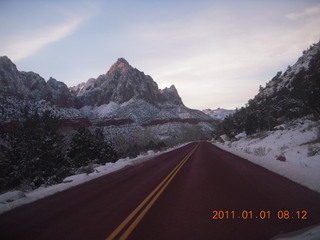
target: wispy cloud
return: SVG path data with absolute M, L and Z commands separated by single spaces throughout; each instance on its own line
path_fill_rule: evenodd
M 96 6 L 93 4 L 86 4 L 85 12 L 83 8 L 75 8 L 72 10 L 65 8 L 60 8 L 53 5 L 47 6 L 46 12 L 41 13 L 43 18 L 39 23 L 33 19 L 33 13 L 31 12 L 22 17 L 14 19 L 11 15 L 9 18 L 13 25 L 9 26 L 2 26 L 8 34 L 4 34 L 0 40 L 0 54 L 9 56 L 12 60 L 17 61 L 24 59 L 33 55 L 48 45 L 63 39 L 78 30 L 84 22 L 90 18 L 96 12 Z M 46 13 L 50 19 L 50 20 L 46 18 Z M 24 17 L 25 21 L 22 21 Z
M 20 35 L 11 36 L 7 41 L 7 42 L 2 44 L 0 48 L 1 53 L 7 55 L 12 59 L 16 61 L 23 59 L 30 56 L 34 54 L 39 50 L 49 44 L 55 42 L 64 38 L 69 35 L 73 32 L 81 25 L 82 19 L 74 18 L 63 24 L 55 26 L 48 27 L 37 31 L 32 31 L 27 34 L 22 36 Z
M 148 60 L 140 65 L 158 81 L 160 87 L 169 86 L 173 81 L 180 91 L 187 105 L 192 107 L 196 101 L 198 105 L 200 101 L 197 93 L 202 92 L 202 97 L 208 92 L 207 99 L 212 98 L 217 103 L 219 98 L 225 100 L 226 95 L 233 96 L 233 102 L 236 97 L 238 102 L 249 100 L 238 92 L 241 88 L 244 92 L 250 91 L 252 95 L 256 93 L 260 84 L 262 85 L 278 71 L 283 70 L 300 56 L 302 50 L 318 40 L 320 33 L 319 25 L 320 21 L 318 17 L 298 25 L 290 21 L 284 21 L 280 10 L 276 17 L 264 11 L 244 17 L 244 13 L 235 11 L 231 12 L 211 10 L 204 11 L 192 17 L 184 18 L 158 25 L 146 25 L 135 27 L 130 37 L 136 47 L 141 45 L 139 55 Z M 306 11 L 315 14 L 316 9 Z M 262 75 L 269 71 L 271 72 L 269 76 Z M 153 55 L 157 57 L 152 64 Z M 200 90 L 200 86 L 206 86 L 205 89 Z M 141 49 L 149 49 L 149 51 L 141 51 Z
M 307 8 L 300 12 L 292 13 L 287 14 L 286 17 L 289 19 L 294 20 L 306 17 L 315 15 L 320 13 L 320 5 L 316 5 L 318 6 L 312 6 L 314 7 Z
M 283 1 L 207 1 L 184 1 L 190 4 L 174 4 L 175 1 L 160 1 L 158 5 L 148 4 L 155 1 L 91 1 L 87 0 L 75 1 L 49 1 L 41 1 L 41 5 L 20 0 L 24 5 L 17 14 L 16 6 L 9 9 L 0 8 L 0 55 L 6 54 L 15 61 L 22 59 L 18 64 L 26 69 L 34 69 L 46 78 L 52 75 L 69 84 L 74 85 L 106 70 L 118 56 L 125 57 L 134 66 L 152 76 L 162 89 L 175 83 L 186 105 L 195 108 L 220 106 L 224 103 L 235 106 L 241 106 L 257 92 L 259 86 L 271 79 L 277 71 L 285 70 L 288 65 L 295 62 L 303 50 L 319 40 L 320 32 L 320 4 L 310 7 L 309 1 L 300 2 L 287 0 Z M 67 71 L 59 70 L 69 64 Z M 44 6 L 47 11 L 40 12 Z M 57 61 L 56 56 L 63 57 Z M 17 1 L 7 1 L 8 4 Z

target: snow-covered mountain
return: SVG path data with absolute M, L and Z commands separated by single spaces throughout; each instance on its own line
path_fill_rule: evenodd
M 39 74 L 32 72 L 28 72 L 18 71 L 16 65 L 12 63 L 8 57 L 4 56 L 5 57 L 0 57 L 0 92 L 1 96 L 5 95 L 8 96 L 15 97 L 22 100 L 32 100 L 36 101 L 43 100 L 50 102 L 60 107 L 71 107 L 75 106 L 76 98 L 70 94 L 67 86 L 62 82 L 60 82 L 53 78 L 51 78 L 46 82 Z
M 115 127 L 127 129 L 118 129 L 114 134 L 119 135 L 123 134 L 135 136 L 134 131 L 140 134 L 147 129 L 153 128 L 152 133 L 160 139 L 169 139 L 173 136 L 177 137 L 185 135 L 180 131 L 187 131 L 194 127 L 198 127 L 199 135 L 206 135 L 212 131 L 214 126 L 214 120 L 200 111 L 187 108 L 183 103 L 174 84 L 169 88 L 159 89 L 157 84 L 151 77 L 131 66 L 124 58 L 119 58 L 106 73 L 101 75 L 95 79 L 91 78 L 86 83 L 82 83 L 77 86 L 69 88 L 63 83 L 51 78 L 47 82 L 36 73 L 19 71 L 15 65 L 8 57 L 0 57 L 0 131 L 13 124 L 12 122 L 19 121 L 23 118 L 26 111 L 30 113 L 36 112 L 40 113 L 48 110 L 61 119 L 64 125 L 64 129 L 75 129 L 80 127 L 97 126 L 111 129 Z M 129 134 L 128 128 L 132 130 Z
M 83 83 L 75 87 L 70 88 L 70 91 L 76 95 L 83 105 L 98 106 L 112 102 L 121 104 L 133 99 L 141 99 L 153 105 L 164 104 L 179 105 L 183 105 L 182 101 L 174 85 L 169 88 L 162 90 L 159 89 L 157 83 L 150 77 L 137 69 L 132 67 L 125 59 L 119 58 L 116 63 L 115 62 L 106 74 L 100 75 L 97 79 L 91 78 L 85 83 Z
M 208 115 L 214 119 L 219 120 L 223 120 L 228 116 L 232 115 L 235 111 L 236 110 L 229 110 L 221 108 L 216 108 L 218 109 L 212 109 L 214 110 L 208 109 L 203 110 L 201 111 Z
M 235 137 L 236 135 L 245 131 L 248 135 L 265 130 L 272 130 L 273 127 L 302 117 L 310 115 L 317 119 L 320 117 L 320 103 L 319 99 L 320 93 L 320 42 L 310 46 L 307 50 L 303 51 L 303 54 L 293 66 L 289 66 L 284 73 L 278 72 L 275 77 L 268 82 L 265 87 L 260 86 L 259 92 L 254 98 L 249 100 L 245 107 L 240 109 L 229 118 L 226 118 L 222 124 L 221 128 L 230 137 Z
M 310 120 L 309 117 L 303 117 L 275 127 L 273 130 L 254 135 L 247 136 L 243 133 L 236 136 L 236 138 L 232 141 L 225 136 L 221 136 L 220 142 L 215 143 L 220 147 L 268 169 L 303 185 L 320 193 L 320 143 L 319 139 L 320 129 L 320 122 L 315 120 Z
M 310 90 L 310 94 L 313 94 L 312 88 L 318 91 L 320 84 L 320 78 L 314 78 L 317 73 L 319 73 L 320 57 L 320 41 L 318 43 L 311 45 L 309 49 L 303 51 L 303 54 L 293 66 L 288 66 L 287 70 L 283 73 L 279 71 L 276 75 L 272 80 L 267 83 L 265 87 L 260 87 L 259 93 L 255 96 L 255 100 L 260 101 L 269 97 L 272 98 L 277 97 L 281 92 L 285 91 L 294 92 L 300 90 L 297 88 L 302 87 L 307 90 Z
M 211 119 L 198 110 L 191 110 L 184 105 L 174 85 L 169 88 L 160 90 L 156 82 L 150 77 L 137 69 L 132 67 L 125 59 L 119 58 L 106 74 L 100 75 L 97 79 L 91 78 L 85 83 L 70 88 L 70 92 L 74 94 L 82 107 L 79 109 L 83 115 L 95 120 L 100 119 L 129 119 L 141 124 L 146 124 L 156 120 L 181 119 L 197 119 L 201 121 L 208 121 Z

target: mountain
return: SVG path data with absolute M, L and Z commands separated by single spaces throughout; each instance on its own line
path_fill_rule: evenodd
M 260 87 L 259 93 L 253 98 L 258 102 L 264 99 L 277 97 L 282 91 L 294 92 L 298 90 L 297 88 L 302 87 L 305 92 L 316 93 L 311 89 L 318 90 L 320 85 L 320 79 L 316 77 L 319 76 L 320 52 L 320 41 L 316 44 L 311 45 L 308 50 L 303 51 L 303 54 L 293 66 L 288 66 L 287 70 L 283 74 L 282 72 L 278 72 L 275 77 L 268 82 L 265 87 Z
M 259 92 L 254 98 L 249 100 L 247 105 L 239 110 L 231 116 L 226 118 L 222 124 L 222 128 L 229 137 L 233 137 L 244 131 L 248 134 L 251 134 L 265 130 L 269 130 L 278 125 L 306 116 L 311 116 L 318 120 L 320 116 L 320 103 L 319 99 L 320 93 L 320 42 L 310 46 L 297 61 L 293 66 L 288 66 L 287 70 L 283 73 L 279 72 L 267 83 L 265 87 L 260 86 Z
M 229 110 L 221 108 L 218 108 L 213 110 L 209 109 L 206 109 L 201 111 L 208 115 L 212 118 L 218 120 L 223 120 L 228 116 L 232 115 L 235 111 L 236 110 Z
M 49 111 L 61 119 L 62 131 L 70 131 L 83 127 L 102 127 L 110 141 L 128 142 L 129 145 L 135 143 L 142 145 L 149 141 L 157 142 L 164 141 L 168 144 L 172 144 L 196 138 L 209 138 L 216 122 L 201 111 L 190 109 L 184 105 L 174 85 L 169 88 L 159 89 L 157 83 L 150 77 L 132 66 L 123 58 L 119 58 L 106 73 L 94 78 L 89 79 L 86 83 L 82 83 L 77 86 L 68 88 L 64 83 L 51 78 L 47 82 L 37 73 L 19 71 L 15 65 L 8 57 L 0 57 L 0 131 L 9 131 L 15 123 L 23 120 L 26 112 L 31 113 L 42 113 Z
M 109 71 L 105 74 L 101 75 L 96 79 L 90 79 L 85 83 L 83 83 L 75 87 L 70 88 L 70 91 L 76 95 L 83 104 L 83 105 L 98 106 L 112 102 L 120 104 L 128 101 L 132 99 L 141 99 L 151 104 L 156 105 L 165 103 L 177 105 L 183 105 L 182 100 L 173 84 L 170 88 L 166 88 L 163 90 L 159 90 L 157 83 L 149 76 L 132 67 L 125 59 L 119 58 L 115 64 L 113 64 Z
M 75 105 L 75 97 L 71 95 L 67 86 L 63 83 L 51 78 L 46 82 L 39 74 L 32 72 L 28 72 L 18 71 L 16 65 L 12 63 L 8 57 L 4 56 L 5 57 L 0 57 L 0 91 L 1 95 L 5 95 L 17 97 L 19 99 L 41 100 L 45 100 L 53 103 L 60 107 L 70 107 Z
M 107 73 L 99 76 L 97 79 L 91 78 L 86 82 L 70 88 L 70 92 L 77 98 L 78 103 L 82 106 L 80 110 L 82 114 L 94 120 L 101 119 L 129 119 L 141 124 L 147 124 L 153 121 L 159 120 L 178 119 L 195 119 L 208 121 L 211 119 L 199 111 L 187 108 L 183 103 L 174 85 L 169 88 L 160 90 L 156 82 L 149 76 L 133 67 L 123 58 L 119 58 L 111 67 Z

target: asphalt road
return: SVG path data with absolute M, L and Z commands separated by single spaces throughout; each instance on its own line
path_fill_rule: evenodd
M 161 155 L 151 160 L 138 165 L 126 168 L 30 204 L 18 208 L 0 215 L 0 239 L 66 239 L 70 240 L 77 239 L 129 239 L 140 240 L 171 239 L 175 240 L 202 239 L 251 239 L 269 239 L 278 234 L 292 231 L 315 224 L 320 223 L 320 195 L 276 174 L 222 150 L 206 142 L 192 143 L 176 150 Z

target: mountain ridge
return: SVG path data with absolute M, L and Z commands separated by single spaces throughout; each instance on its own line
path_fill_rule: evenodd
M 74 107 L 76 101 L 74 97 L 70 94 L 67 85 L 51 77 L 47 82 L 38 74 L 31 71 L 27 72 L 22 71 L 18 71 L 16 65 L 6 56 L 2 56 L 4 57 L 0 57 L 0 93 L 16 97 L 21 99 L 40 100 L 45 100 L 53 103 L 61 107 Z
M 86 82 L 74 87 L 69 88 L 69 91 L 79 98 L 83 105 L 98 106 L 112 102 L 118 103 L 120 104 L 128 101 L 131 99 L 143 99 L 148 102 L 153 104 L 162 103 L 166 103 L 178 105 L 184 105 L 174 85 L 169 88 L 166 88 L 162 90 L 159 89 L 157 84 L 150 76 L 145 74 L 137 69 L 132 67 L 124 58 L 119 58 L 110 68 L 106 74 L 102 74 L 95 79 L 91 78 Z
M 215 109 L 205 109 L 201 111 L 208 115 L 214 119 L 219 120 L 223 120 L 228 116 L 232 115 L 235 111 L 236 110 L 230 110 L 222 108 L 219 108 Z
M 99 106 L 103 104 L 107 104 L 111 102 L 115 102 L 120 104 L 128 101 L 133 98 L 136 99 L 143 99 L 153 104 L 159 103 L 167 103 L 177 105 L 184 105 L 174 85 L 168 88 L 159 89 L 157 84 L 150 76 L 145 74 L 137 69 L 132 67 L 124 58 L 119 58 L 110 68 L 106 74 L 100 74 L 97 79 L 91 78 L 86 82 L 69 88 L 65 83 L 58 81 L 52 77 L 47 81 L 38 74 L 30 71 L 30 72 L 19 71 L 14 63 L 5 55 L 0 58 L 0 93 L 14 96 L 25 99 L 30 98 L 36 100 L 44 100 L 49 101 L 62 107 L 69 107 L 80 108 L 86 105 L 94 106 L 95 105 Z
M 263 98 L 270 97 L 285 88 L 287 88 L 290 92 L 294 86 L 293 86 L 296 76 L 310 69 L 311 65 L 314 65 L 313 60 L 319 58 L 320 52 L 320 41 L 312 45 L 308 49 L 303 51 L 303 54 L 291 67 L 290 64 L 284 73 L 281 71 L 277 73 L 275 77 L 274 77 L 267 83 L 265 87 L 260 86 L 259 93 L 253 98 L 258 101 Z M 303 79 L 300 80 L 303 81 Z
M 96 79 L 92 78 L 85 83 L 69 88 L 63 83 L 51 77 L 47 82 L 38 74 L 31 72 L 26 73 L 18 71 L 14 63 L 7 57 L 0 57 L 0 132 L 4 129 L 12 129 L 17 122 L 24 119 L 25 114 L 43 113 L 49 111 L 55 116 L 61 119 L 62 129 L 70 131 L 84 127 L 101 127 L 108 131 L 115 131 L 111 128 L 118 128 L 116 132 L 110 134 L 109 138 L 116 138 L 120 132 L 132 135 L 132 139 L 146 131 L 154 133 L 156 143 L 160 139 L 169 141 L 174 135 L 177 142 L 184 136 L 191 136 L 187 134 L 194 127 L 198 128 L 198 133 L 193 132 L 192 136 L 207 136 L 213 129 L 215 124 L 214 120 L 199 110 L 190 109 L 184 105 L 174 85 L 168 88 L 159 89 L 157 83 L 150 77 L 132 66 L 123 58 L 119 58 L 110 68 L 107 73 L 99 75 Z M 125 129 L 137 129 L 130 133 Z

